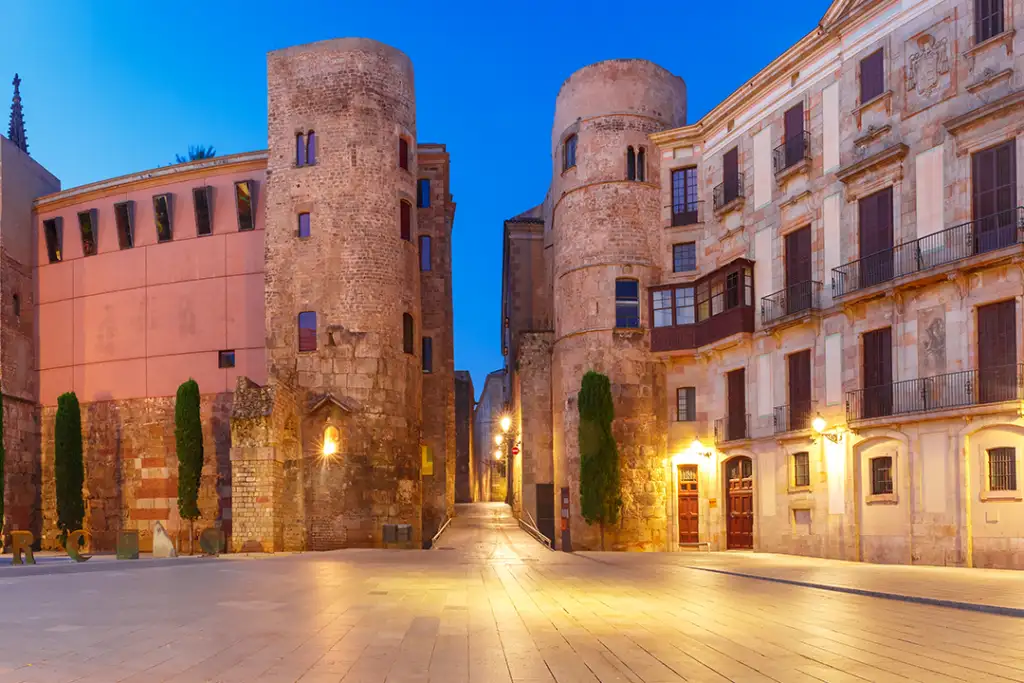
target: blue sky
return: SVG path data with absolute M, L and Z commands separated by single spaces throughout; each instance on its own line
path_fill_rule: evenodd
M 20 72 L 30 152 L 68 187 L 166 164 L 191 144 L 212 144 L 221 155 L 266 148 L 266 51 L 334 37 L 365 36 L 394 45 L 412 57 L 416 74 L 419 141 L 446 143 L 452 158 L 452 191 L 458 204 L 453 241 L 456 367 L 470 370 L 478 393 L 487 372 L 501 367 L 499 327 L 502 220 L 541 202 L 550 179 L 549 143 L 554 100 L 561 83 L 580 66 L 605 59 L 624 57 L 648 58 L 684 78 L 688 85 L 689 122 L 696 120 L 793 43 L 813 29 L 830 4 L 829 0 L 698 2 L 682 0 L 652 6 L 602 0 L 583 2 L 516 0 L 507 3 L 308 0 L 238 2 L 179 0 L 175 2 L 8 0 L 0 10 L 5 25 L 0 46 L 0 122 L 6 135 L 6 104 L 14 71 Z

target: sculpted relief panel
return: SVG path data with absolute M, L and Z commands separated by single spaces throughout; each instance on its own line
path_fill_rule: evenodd
M 928 108 L 955 94 L 956 90 L 955 70 L 956 50 L 954 23 L 952 18 L 948 17 L 906 41 L 904 48 L 905 62 L 905 82 L 906 86 L 905 115 L 909 116 Z

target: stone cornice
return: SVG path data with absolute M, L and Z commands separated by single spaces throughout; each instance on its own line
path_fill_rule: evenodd
M 59 209 L 66 206 L 92 200 L 115 193 L 125 193 L 156 185 L 165 185 L 215 173 L 240 171 L 248 169 L 258 170 L 267 168 L 268 151 L 257 151 L 207 159 L 164 167 L 105 180 L 65 190 L 37 198 L 34 202 L 35 211 L 46 211 Z
M 942 125 L 954 136 L 982 122 L 987 118 L 1007 113 L 1013 109 L 1024 106 L 1024 90 L 1019 90 L 999 99 L 976 108 L 964 114 L 946 120 Z
M 909 150 L 908 146 L 902 143 L 898 143 L 859 161 L 842 168 L 836 172 L 837 179 L 847 184 L 855 180 L 868 171 L 875 168 L 902 160 L 907 154 Z

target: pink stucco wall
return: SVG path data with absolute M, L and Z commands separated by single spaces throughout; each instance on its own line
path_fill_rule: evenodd
M 244 375 L 261 384 L 266 381 L 264 318 L 264 169 L 250 163 L 230 163 L 197 171 L 192 165 L 156 184 L 145 176 L 128 177 L 123 184 L 84 194 L 80 200 L 66 199 L 71 191 L 39 200 L 35 218 L 39 402 L 52 406 L 60 393 L 73 389 L 82 401 L 174 395 L 179 384 L 192 376 L 204 394 L 232 391 L 237 376 Z M 205 184 L 213 187 L 213 235 L 197 237 L 191 189 Z M 256 230 L 239 233 L 233 183 L 249 179 L 255 182 L 254 218 Z M 134 200 L 134 248 L 119 250 L 114 214 L 114 203 Z M 171 192 L 173 241 L 157 244 L 152 196 Z M 49 264 L 42 227 L 44 219 L 62 216 L 64 261 Z M 98 211 L 98 254 L 84 258 L 77 214 L 90 208 Z M 220 350 L 235 350 L 235 368 L 218 368 Z

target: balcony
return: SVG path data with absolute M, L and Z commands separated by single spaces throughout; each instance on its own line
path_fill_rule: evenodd
M 740 206 L 745 199 L 744 178 L 744 173 L 737 173 L 735 177 L 726 179 L 714 188 L 713 193 L 713 208 L 716 213 L 724 213 Z
M 749 423 L 749 414 L 739 414 L 716 419 L 714 425 L 714 436 L 716 444 L 721 444 L 748 439 L 749 437 L 748 427 Z
M 673 206 L 672 221 L 671 226 L 678 227 L 704 223 L 703 208 L 704 201 L 696 201 L 692 202 L 686 202 Z
M 807 131 L 784 139 L 783 144 L 773 150 L 773 171 L 777 176 L 785 175 L 788 170 L 796 171 L 797 167 L 810 160 L 810 135 Z
M 820 310 L 820 301 L 823 284 L 814 280 L 790 286 L 785 289 L 762 298 L 761 305 L 761 326 L 766 327 L 794 319 L 813 310 Z
M 774 435 L 807 429 L 811 429 L 812 415 L 812 405 L 810 401 L 774 407 Z
M 893 416 L 970 407 L 1008 401 L 1017 401 L 1024 398 L 1024 363 L 976 370 L 964 371 L 905 381 L 847 392 L 846 397 L 846 413 L 848 422 Z
M 841 297 L 856 291 L 918 273 L 1024 242 L 1024 206 L 963 224 L 911 241 L 900 244 L 833 269 L 832 279 L 833 297 Z

